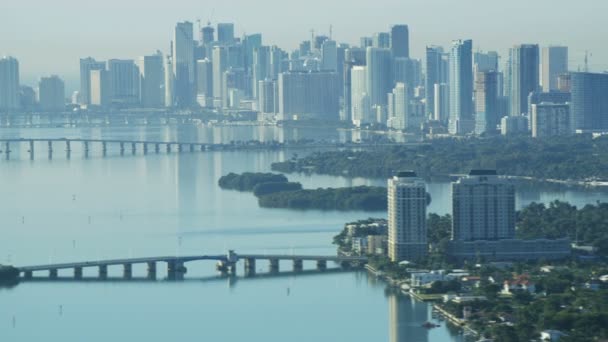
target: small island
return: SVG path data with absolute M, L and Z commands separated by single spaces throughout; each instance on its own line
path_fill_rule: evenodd
M 231 173 L 220 178 L 218 182 L 219 186 L 224 189 L 252 192 L 258 199 L 260 207 L 308 210 L 332 210 L 349 211 L 353 210 L 372 211 L 387 211 L 387 189 L 382 187 L 361 186 L 347 188 L 303 189 L 301 183 L 289 182 L 288 178 L 281 174 L 263 173 L 249 173 L 237 174 Z

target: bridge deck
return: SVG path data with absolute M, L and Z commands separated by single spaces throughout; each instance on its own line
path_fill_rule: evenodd
M 140 264 L 152 262 L 180 262 L 184 263 L 194 261 L 208 260 L 223 261 L 228 260 L 226 255 L 203 255 L 201 256 L 169 256 L 119 259 L 90 261 L 80 262 L 39 265 L 19 267 L 20 272 L 28 272 L 91 267 L 107 266 L 131 264 Z M 313 261 L 353 262 L 363 262 L 368 261 L 366 257 L 321 256 L 311 255 L 277 255 L 255 254 L 236 254 L 238 260 L 250 259 L 263 260 L 290 260 Z

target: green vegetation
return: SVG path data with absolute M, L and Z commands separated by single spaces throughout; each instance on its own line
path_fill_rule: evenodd
M 353 210 L 376 211 L 385 211 L 387 208 L 387 198 L 386 189 L 379 187 L 360 186 L 358 187 L 333 189 L 333 188 L 309 190 L 303 190 L 283 192 L 278 192 L 265 195 L 259 197 L 259 202 L 260 206 L 270 208 L 307 209 L 332 210 Z
M 407 169 L 415 170 L 422 176 L 428 177 L 436 175 L 463 174 L 474 168 L 497 169 L 499 173 L 514 176 L 524 176 L 543 179 L 580 180 L 601 179 L 606 178 L 605 170 L 608 170 L 608 137 L 593 139 L 585 134 L 576 136 L 535 139 L 527 137 L 508 138 L 503 137 L 460 139 L 443 139 L 433 140 L 430 144 L 410 147 L 397 147 L 360 151 L 341 151 L 319 152 L 305 157 L 272 164 L 272 170 L 286 173 L 301 172 L 311 172 L 320 174 L 345 175 L 356 177 L 385 178 L 393 175 L 395 171 Z
M 265 183 L 287 183 L 288 179 L 284 175 L 268 173 L 244 173 L 240 175 L 231 172 L 230 174 L 223 176 L 219 179 L 219 186 L 223 189 L 228 189 L 242 191 L 253 191 L 257 185 Z
M 595 205 L 587 205 L 580 209 L 578 209 L 574 206 L 564 202 L 555 201 L 547 206 L 543 204 L 532 203 L 517 213 L 517 232 L 519 237 L 524 239 L 547 238 L 553 239 L 567 237 L 580 244 L 596 246 L 600 255 L 608 256 L 608 203 L 599 203 Z
M 12 285 L 17 283 L 18 281 L 19 275 L 19 271 L 16 267 L 0 265 L 0 285 Z
M 301 183 L 287 182 L 271 182 L 269 183 L 262 183 L 258 184 L 254 187 L 253 192 L 256 197 L 259 197 L 279 192 L 294 191 L 302 190 L 302 186 Z
M 218 182 L 221 188 L 242 191 L 252 191 L 257 198 L 261 207 L 272 208 L 332 210 L 349 210 L 382 211 L 387 210 L 387 188 L 363 186 L 347 188 L 332 188 L 308 190 L 303 190 L 301 183 L 290 182 L 284 175 L 268 173 L 249 173 L 237 174 L 231 173 L 220 178 Z

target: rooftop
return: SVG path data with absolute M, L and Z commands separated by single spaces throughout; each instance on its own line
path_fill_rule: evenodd
M 497 175 L 497 171 L 496 170 L 482 169 L 474 169 L 470 171 L 469 175 L 472 176 L 495 176 Z

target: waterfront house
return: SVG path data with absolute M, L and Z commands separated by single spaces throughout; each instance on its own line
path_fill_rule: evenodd
M 512 294 L 518 291 L 527 291 L 533 294 L 536 290 L 535 284 L 530 280 L 528 275 L 519 275 L 510 280 L 505 280 L 504 283 L 502 292 L 505 294 Z

